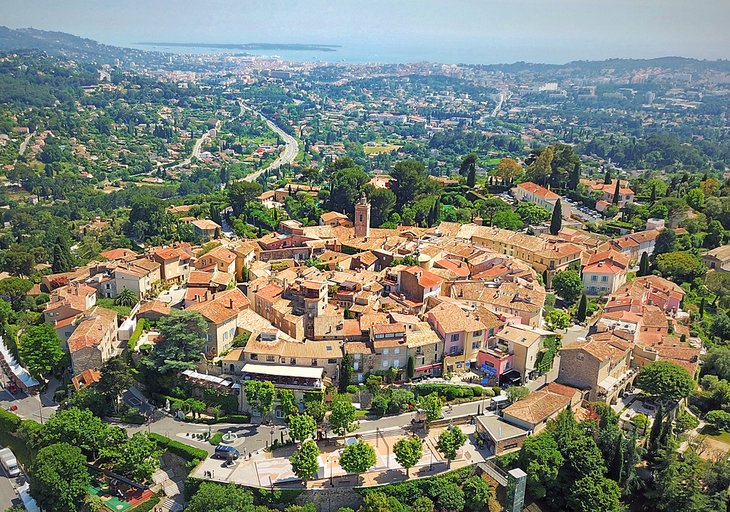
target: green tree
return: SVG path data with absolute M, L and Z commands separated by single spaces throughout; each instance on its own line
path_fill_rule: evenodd
M 527 489 L 531 496 L 537 499 L 541 499 L 545 497 L 548 489 L 554 486 L 558 476 L 558 471 L 564 460 L 556 441 L 549 433 L 542 433 L 535 436 L 527 437 L 519 454 L 519 465 L 527 474 Z
M 53 372 L 58 369 L 65 358 L 65 354 L 61 346 L 61 341 L 52 326 L 44 323 L 44 324 L 29 327 L 20 337 L 18 345 L 18 354 L 23 365 L 30 373 L 34 377 L 39 380 L 44 380 L 44 375 L 48 376 Z
M 131 290 L 124 288 L 118 295 L 114 300 L 114 304 L 120 306 L 132 307 L 136 305 L 138 301 L 137 295 Z
M 693 391 L 695 387 L 695 383 L 691 375 L 682 367 L 674 363 L 667 361 L 655 361 L 641 368 L 637 377 L 637 387 L 663 400 L 675 400 L 689 396 Z
M 235 181 L 228 186 L 228 199 L 233 211 L 236 216 L 246 212 L 247 206 L 257 198 L 263 192 L 261 185 L 255 181 Z
M 67 240 L 63 236 L 58 236 L 56 239 L 52 249 L 52 271 L 56 273 L 70 272 L 73 268 L 73 260 Z
M 451 512 L 459 512 L 465 509 L 465 496 L 463 490 L 455 483 L 447 483 L 439 487 L 437 498 L 437 504 L 440 509 Z
M 238 485 L 225 485 L 209 482 L 202 482 L 195 493 L 187 504 L 185 510 L 189 512 L 209 512 L 213 511 L 222 512 L 226 512 L 249 511 L 253 504 L 253 495 Z
M 639 269 L 637 273 L 637 277 L 641 277 L 649 275 L 651 273 L 648 252 L 642 252 L 640 260 Z
M 406 471 L 406 474 L 408 478 L 410 468 L 416 465 L 423 455 L 423 441 L 418 436 L 411 436 L 409 437 L 401 438 L 394 444 L 393 449 L 396 460 Z
M 108 445 L 100 449 L 100 457 L 102 464 L 107 465 L 114 472 L 138 481 L 144 481 L 150 479 L 152 475 L 160 466 L 160 461 L 163 451 L 158 449 L 156 441 L 152 440 L 147 434 L 138 432 L 120 444 Z
M 462 160 L 459 171 L 459 174 L 467 177 L 466 183 L 467 187 L 474 188 L 476 181 L 476 166 L 477 156 L 473 153 L 471 153 Z
M 580 322 L 585 322 L 587 315 L 587 298 L 585 294 L 582 294 L 578 307 L 576 311 L 576 319 Z
M 558 309 L 554 309 L 545 314 L 545 321 L 547 326 L 549 330 L 566 329 L 570 324 L 570 316 L 565 311 Z
M 396 195 L 389 189 L 382 189 L 371 187 L 366 187 L 366 193 L 371 206 L 371 222 L 373 226 L 380 226 L 387 222 L 396 204 Z
M 704 364 L 703 367 L 703 373 L 717 376 L 721 379 L 728 381 L 730 381 L 730 347 L 726 346 L 714 346 L 703 357 Z
M 300 479 L 305 482 L 317 474 L 319 467 L 318 459 L 320 452 L 315 442 L 309 439 L 303 443 L 289 458 L 294 474 Z
M 665 229 L 660 232 L 655 241 L 653 256 L 655 258 L 659 255 L 676 251 L 677 237 L 673 229 Z
M 107 401 L 112 402 L 116 405 L 119 397 L 123 392 L 131 387 L 134 381 L 131 371 L 124 358 L 120 356 L 116 356 L 106 361 L 102 367 L 100 380 L 95 387 L 100 394 L 105 397 Z
M 705 415 L 705 421 L 717 430 L 720 431 L 730 432 L 730 413 L 723 410 L 712 410 Z
M 441 418 L 443 402 L 437 393 L 435 392 L 428 395 L 420 397 L 418 402 L 419 408 L 425 411 L 427 417 L 426 422 L 429 424 L 434 421 Z
M 331 430 L 342 437 L 356 428 L 354 422 L 356 414 L 356 410 L 354 406 L 346 395 L 337 395 L 332 403 L 331 413 L 329 420 Z
M 505 157 L 500 160 L 494 173 L 494 175 L 500 178 L 503 185 L 510 185 L 516 176 L 518 176 L 522 171 L 520 164 L 514 159 Z
M 522 386 L 511 386 L 507 389 L 506 393 L 510 403 L 512 404 L 529 396 L 530 392 L 529 388 Z
M 415 369 L 415 361 L 413 357 L 414 356 L 409 356 L 407 363 L 406 375 L 409 382 L 413 377 Z
M 33 286 L 33 282 L 29 280 L 15 277 L 10 277 L 0 280 L 0 297 L 7 298 L 15 311 L 19 311 L 22 307 L 22 301 Z
M 551 213 L 546 209 L 532 202 L 521 202 L 515 207 L 515 211 L 526 225 L 536 225 L 544 222 L 551 218 Z
M 43 447 L 37 454 L 30 473 L 30 493 L 42 509 L 48 512 L 65 512 L 77 510 L 87 492 L 91 481 L 86 464 L 87 460 L 78 447 L 62 442 Z
M 465 499 L 465 510 L 469 510 L 473 512 L 480 512 L 488 510 L 488 504 L 492 494 L 491 488 L 480 476 L 472 476 L 466 480 L 462 486 Z
M 411 510 L 413 512 L 434 512 L 434 505 L 433 501 L 429 498 L 425 496 L 419 496 L 413 503 Z
M 158 330 L 160 334 L 160 340 L 156 343 L 155 348 L 150 357 L 142 361 L 147 367 L 161 374 L 195 368 L 207 343 L 207 323 L 200 313 L 190 310 L 175 312 L 159 321 Z
M 491 219 L 491 225 L 502 229 L 506 229 L 514 231 L 521 229 L 524 225 L 519 215 L 511 210 L 507 209 L 496 212 Z
M 575 270 L 565 270 L 555 274 L 552 279 L 552 286 L 558 295 L 564 299 L 567 303 L 572 304 L 576 302 L 583 292 L 583 284 L 579 273 Z
M 622 512 L 624 508 L 621 502 L 621 492 L 616 482 L 600 475 L 590 474 L 576 481 L 573 486 L 569 489 L 568 502 L 572 510 L 576 512 L 593 512 L 597 511 L 606 512 Z
M 451 425 L 439 435 L 436 445 L 439 451 L 448 461 L 449 466 L 450 468 L 451 463 L 456 457 L 459 450 L 467 440 L 466 436 L 457 425 Z
M 614 205 L 618 205 L 619 204 L 620 194 L 620 179 L 617 179 L 615 188 L 612 200 L 612 204 Z
M 561 202 L 559 198 L 555 204 L 552 213 L 549 232 L 554 236 L 558 234 L 562 227 L 562 211 Z
M 352 167 L 339 170 L 334 173 L 330 181 L 331 191 L 328 203 L 329 210 L 334 211 L 352 213 L 356 202 L 360 196 L 362 189 L 369 179 L 368 175 L 358 167 Z
M 291 390 L 285 389 L 281 389 L 277 391 L 279 399 L 283 412 L 285 418 L 287 419 L 296 414 L 299 408 L 296 406 L 294 394 Z
M 683 283 L 681 282 L 690 283 L 695 279 L 704 275 L 708 268 L 693 254 L 682 251 L 676 251 L 658 255 L 656 261 L 657 267 L 664 277 L 670 277 L 676 282 Z
M 269 381 L 247 380 L 244 385 L 244 390 L 247 402 L 250 407 L 260 412 L 264 417 L 271 413 L 276 392 L 273 384 Z
M 730 317 L 725 313 L 720 313 L 713 319 L 710 328 L 710 334 L 724 341 L 730 340 Z
M 377 460 L 374 448 L 369 444 L 361 440 L 357 442 L 346 446 L 341 452 L 339 462 L 341 467 L 348 473 L 352 473 L 359 474 L 367 472 L 369 468 L 375 465 Z
M 350 385 L 352 380 L 353 366 L 353 362 L 351 354 L 345 354 L 342 360 L 340 365 L 339 382 L 339 392 L 344 393 L 349 385 Z
M 552 165 L 555 155 L 552 147 L 548 146 L 541 151 L 537 157 L 528 166 L 526 172 L 527 178 L 531 181 L 541 185 L 546 185 L 549 177 L 552 172 Z
M 81 449 L 84 453 L 93 456 L 104 446 L 110 443 L 110 438 L 115 437 L 123 440 L 127 436 L 121 428 L 115 427 L 110 427 L 88 410 L 71 407 L 67 409 L 60 410 L 52 415 L 39 430 L 35 432 L 30 441 L 31 446 L 38 448 L 56 443 L 67 442 Z
M 314 419 L 307 414 L 297 414 L 289 417 L 289 436 L 296 441 L 303 441 L 313 436 L 316 430 L 316 423 Z

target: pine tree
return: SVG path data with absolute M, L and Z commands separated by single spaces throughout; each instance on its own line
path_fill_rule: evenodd
M 587 298 L 585 294 L 582 294 L 577 310 L 576 315 L 577 321 L 582 322 L 586 320 L 587 314 Z
M 612 202 L 615 206 L 619 204 L 620 192 L 620 179 L 617 179 Z
M 650 268 L 649 257 L 647 252 L 643 252 L 640 261 L 639 269 L 636 275 L 640 277 L 646 276 L 650 274 Z
M 664 421 L 662 425 L 660 434 L 657 440 L 657 449 L 663 449 L 668 447 L 673 434 L 673 420 L 670 414 L 666 414 Z
M 562 213 L 561 202 L 559 198 L 555 204 L 552 215 L 550 226 L 550 233 L 554 236 L 558 234 L 562 227 Z

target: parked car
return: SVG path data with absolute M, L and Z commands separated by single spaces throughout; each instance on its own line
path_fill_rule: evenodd
M 20 469 L 16 458 L 10 448 L 4 448 L 0 450 L 0 462 L 6 474 L 10 477 L 17 477 L 20 473 Z
M 214 457 L 215 457 L 227 460 L 237 460 L 240 456 L 240 452 L 235 448 L 224 444 L 220 444 L 215 447 Z

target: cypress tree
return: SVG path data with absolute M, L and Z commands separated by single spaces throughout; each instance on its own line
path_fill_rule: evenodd
M 640 261 L 639 269 L 636 275 L 640 277 L 649 275 L 650 271 L 649 257 L 647 252 L 643 252 Z
M 655 203 L 656 199 L 656 184 L 653 184 L 651 191 L 650 200 L 650 205 L 652 205 Z
M 624 477 L 625 453 L 625 445 L 626 441 L 621 434 L 613 459 L 612 459 L 609 469 L 609 476 L 618 483 L 622 482 Z
M 699 307 L 699 311 L 698 315 L 699 317 L 699 321 L 703 321 L 704 315 L 705 302 L 705 298 L 703 296 Z
M 657 441 L 657 450 L 666 448 L 669 444 L 671 438 L 673 434 L 673 422 L 672 418 L 670 414 L 666 414 L 664 421 L 661 428 L 661 432 Z
M 559 198 L 555 204 L 552 215 L 550 226 L 550 233 L 554 236 L 558 234 L 562 226 L 562 213 L 561 202 Z
M 620 191 L 620 179 L 617 179 L 617 180 L 613 197 L 613 201 L 611 202 L 615 205 L 619 205 Z
M 582 294 L 577 310 L 576 315 L 577 321 L 582 322 L 586 320 L 587 314 L 587 298 L 585 294 Z
M 413 356 L 409 356 L 407 363 L 407 377 L 409 381 L 412 379 L 415 371 L 415 362 Z
M 580 180 L 580 162 L 575 162 L 571 172 L 569 173 L 568 184 L 568 188 L 571 190 L 577 190 Z
M 475 186 L 476 178 L 476 166 L 474 161 L 469 167 L 469 169 L 467 177 L 467 181 L 466 183 L 469 188 L 473 188 Z
M 607 169 L 604 178 L 604 185 L 606 184 L 610 184 L 612 180 L 610 169 Z
M 662 428 L 663 414 L 663 408 L 661 404 L 660 404 L 657 409 L 655 417 L 649 435 L 647 443 L 647 447 L 650 454 L 655 455 L 657 448 L 657 441 L 661 433 Z
M 73 267 L 73 259 L 66 241 L 63 237 L 58 236 L 55 241 L 52 251 L 52 269 L 54 273 L 69 272 Z

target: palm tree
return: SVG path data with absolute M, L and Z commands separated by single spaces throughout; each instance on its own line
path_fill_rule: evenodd
M 134 292 L 126 288 L 121 291 L 114 301 L 115 305 L 119 306 L 123 306 L 132 307 L 136 305 L 138 301 L 138 297 Z

